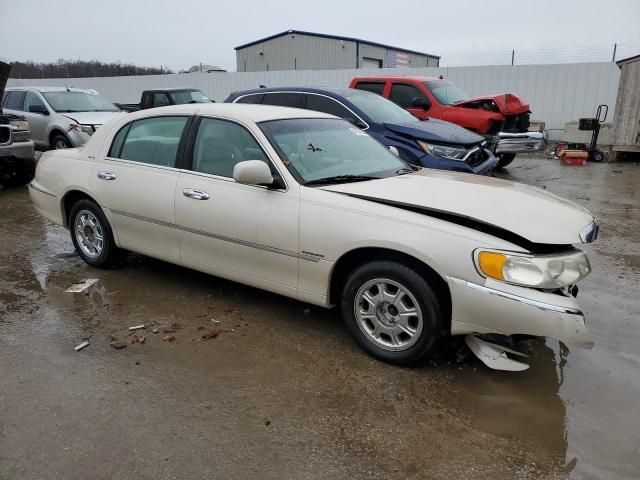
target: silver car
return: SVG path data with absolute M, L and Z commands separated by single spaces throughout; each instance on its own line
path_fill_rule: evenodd
M 82 146 L 103 123 L 117 116 L 126 115 L 119 108 L 92 90 L 60 87 L 16 87 L 6 89 L 2 104 L 4 112 L 23 116 L 28 121 L 31 131 L 31 136 L 36 147 L 61 149 Z

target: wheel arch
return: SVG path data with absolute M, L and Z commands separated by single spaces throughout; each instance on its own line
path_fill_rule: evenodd
M 396 250 L 379 247 L 360 247 L 344 253 L 335 263 L 331 272 L 329 288 L 329 304 L 333 305 L 337 303 L 341 294 L 344 284 L 350 272 L 362 264 L 375 260 L 389 260 L 398 262 L 411 268 L 421 275 L 433 289 L 436 296 L 440 302 L 440 306 L 443 310 L 444 317 L 447 322 L 446 328 L 450 331 L 452 305 L 449 287 L 445 279 L 435 270 L 423 261 L 409 254 Z
M 48 135 L 48 142 L 49 146 L 53 146 L 53 140 L 55 136 L 59 134 L 64 136 L 68 141 L 70 139 L 69 138 L 64 131 L 64 130 L 56 126 L 54 126 L 50 131 Z
M 61 207 L 63 223 L 63 227 L 69 228 L 69 216 L 72 208 L 75 203 L 80 200 L 85 199 L 90 200 L 99 205 L 99 204 L 91 195 L 84 191 L 79 189 L 71 189 L 62 196 L 61 202 Z

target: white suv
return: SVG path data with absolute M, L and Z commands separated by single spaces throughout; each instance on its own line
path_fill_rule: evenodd
M 110 119 L 125 114 L 112 103 L 99 95 L 95 91 L 72 88 L 58 87 L 16 87 L 6 89 L 2 104 L 4 112 L 23 116 L 29 123 L 31 130 L 31 136 L 37 148 L 53 148 L 57 149 L 83 146 L 97 128 Z

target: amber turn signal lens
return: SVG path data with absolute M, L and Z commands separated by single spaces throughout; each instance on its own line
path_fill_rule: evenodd
M 480 252 L 478 256 L 478 264 L 483 273 L 487 276 L 493 278 L 500 280 L 504 280 L 503 271 L 503 267 L 507 259 L 506 255 L 494 252 Z

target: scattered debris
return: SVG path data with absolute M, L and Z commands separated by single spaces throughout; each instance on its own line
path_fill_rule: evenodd
M 157 328 L 153 328 L 152 331 L 153 334 L 157 334 L 159 333 L 159 329 Z
M 144 344 L 146 339 L 146 337 L 142 335 L 136 335 L 138 334 L 134 335 L 133 336 L 130 341 L 131 344 Z
M 115 349 L 122 349 L 126 348 L 127 344 L 119 340 L 115 337 L 111 337 L 111 339 L 110 346 Z
M 140 365 L 140 361 L 136 361 L 135 364 L 136 365 Z
M 202 334 L 201 337 L 202 340 L 207 340 L 212 338 L 216 338 L 219 334 L 220 332 L 216 330 L 210 330 L 205 333 Z
M 72 285 L 64 291 L 67 293 L 88 293 L 88 291 L 93 285 L 99 281 L 98 279 L 86 279 Z
M 212 323 L 216 324 L 220 324 L 220 320 L 217 320 L 212 318 L 211 321 Z
M 163 333 L 174 333 L 181 328 L 180 327 L 177 323 L 176 323 L 172 323 L 167 327 L 163 329 Z
M 163 337 L 163 341 L 168 342 L 174 342 L 176 340 L 176 336 L 172 335 L 166 335 Z
M 265 422 L 265 426 L 269 426 L 271 424 L 270 420 L 266 420 Z
M 465 336 L 465 342 L 474 354 L 486 365 L 491 368 L 496 370 L 517 371 L 522 371 L 528 369 L 529 365 L 515 360 L 508 357 L 506 353 L 520 357 L 527 357 L 527 355 L 504 346 L 495 344 L 481 339 L 470 334 Z
M 146 328 L 144 324 L 142 324 L 140 325 L 132 326 L 127 329 L 130 331 L 138 330 L 140 329 L 144 329 Z
M 89 341 L 84 341 L 84 342 L 78 345 L 74 348 L 75 351 L 79 351 L 83 349 L 89 345 Z

